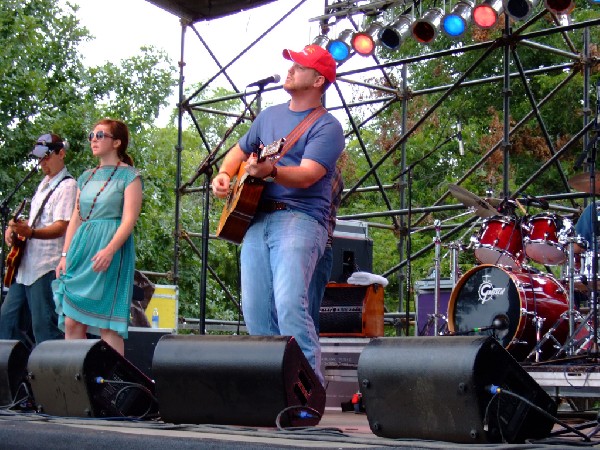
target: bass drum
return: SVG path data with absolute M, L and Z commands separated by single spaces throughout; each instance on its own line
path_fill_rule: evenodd
M 532 270 L 514 271 L 508 268 L 486 264 L 473 268 L 461 277 L 451 294 L 448 306 L 448 328 L 452 334 L 474 334 L 495 336 L 512 356 L 518 361 L 524 361 L 537 344 L 535 318 L 544 319 L 541 324 L 540 339 L 553 327 L 563 312 L 568 311 L 568 299 L 564 288 L 551 274 L 536 273 Z M 563 320 L 551 335 L 562 345 L 565 341 L 568 334 L 568 320 Z M 547 359 L 557 352 L 556 341 L 549 339 L 542 345 L 541 359 Z

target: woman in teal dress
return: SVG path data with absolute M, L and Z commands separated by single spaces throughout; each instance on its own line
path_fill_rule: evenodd
M 87 170 L 79 177 L 76 206 L 68 226 L 61 260 L 56 269 L 57 278 L 53 283 L 54 298 L 59 319 L 59 327 L 64 330 L 66 339 L 85 339 L 88 332 L 99 336 L 120 353 L 124 354 L 124 340 L 128 334 L 128 322 L 133 286 L 135 259 L 134 241 L 132 233 L 141 210 L 142 200 L 142 184 L 139 172 L 133 166 L 133 161 L 127 151 L 129 136 L 128 128 L 122 121 L 104 119 L 97 123 L 89 137 L 92 153 L 100 159 L 97 168 Z

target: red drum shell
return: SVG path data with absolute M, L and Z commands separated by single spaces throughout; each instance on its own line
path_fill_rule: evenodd
M 540 338 L 555 325 L 562 313 L 568 310 L 568 297 L 562 285 L 551 274 L 534 273 L 530 271 L 513 271 L 508 268 L 491 265 L 481 265 L 470 270 L 461 277 L 451 294 L 448 309 L 448 328 L 452 333 L 468 334 L 495 335 L 506 349 L 519 361 L 524 361 L 537 344 L 535 321 L 536 316 L 545 319 L 542 323 Z M 563 320 L 553 332 L 553 337 L 563 345 L 568 335 L 568 320 Z M 492 326 L 496 318 L 507 320 L 508 328 L 502 331 L 492 330 L 473 332 L 474 329 Z M 547 359 L 557 352 L 550 338 L 542 347 L 541 358 Z
M 573 230 L 568 226 L 571 224 L 556 214 L 543 213 L 529 217 L 524 226 L 525 233 L 524 244 L 525 254 L 533 260 L 541 264 L 548 265 L 560 265 L 566 261 L 568 253 L 566 244 L 561 243 L 561 235 L 567 236 Z
M 501 216 L 492 216 L 484 221 L 482 227 L 477 236 L 474 253 L 479 262 L 483 264 L 495 264 L 518 269 L 523 261 L 524 255 L 522 244 L 522 235 L 519 223 L 516 218 Z

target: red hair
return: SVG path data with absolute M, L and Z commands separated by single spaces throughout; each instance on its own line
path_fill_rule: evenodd
M 134 165 L 132 157 L 127 153 L 127 149 L 129 141 L 129 131 L 127 125 L 123 122 L 119 120 L 106 118 L 97 122 L 95 126 L 102 125 L 108 126 L 110 131 L 114 138 L 122 141 L 117 150 L 117 154 L 120 160 L 131 166 Z

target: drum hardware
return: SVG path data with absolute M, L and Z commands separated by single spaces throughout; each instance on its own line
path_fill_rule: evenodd
M 454 287 L 462 274 L 458 263 L 459 259 L 460 251 L 465 249 L 464 245 L 460 242 L 454 241 L 445 246 L 450 250 L 450 278 Z
M 434 300 L 434 322 L 434 328 L 437 334 L 438 326 L 438 309 L 440 294 L 440 289 L 441 269 L 440 258 L 441 236 L 441 221 L 437 219 L 434 222 L 435 231 L 435 235 L 433 239 L 435 250 L 434 264 L 435 270 L 435 277 Z
M 434 328 L 436 335 L 440 336 L 448 334 L 447 318 L 444 314 L 436 313 L 431 313 L 427 315 L 428 319 L 426 323 L 422 328 L 419 333 L 420 336 L 428 335 L 428 331 L 431 326 L 437 322 L 437 319 L 441 319 L 443 322 L 438 328 Z

